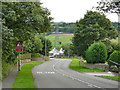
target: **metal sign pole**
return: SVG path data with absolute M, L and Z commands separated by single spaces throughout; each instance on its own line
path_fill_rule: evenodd
M 20 71 L 20 53 L 19 51 L 19 55 L 18 66 L 18 71 Z

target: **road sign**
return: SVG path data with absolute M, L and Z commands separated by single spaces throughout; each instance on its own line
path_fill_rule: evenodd
M 23 42 L 21 41 L 17 41 L 16 44 L 16 52 L 22 52 L 23 50 L 23 44 L 22 46 Z

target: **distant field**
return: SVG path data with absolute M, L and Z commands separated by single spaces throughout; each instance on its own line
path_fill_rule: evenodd
M 52 43 L 53 48 L 55 46 L 59 44 L 57 42 L 55 45 L 55 38 L 56 40 L 57 41 L 61 42 L 61 45 L 59 46 L 65 45 L 69 43 L 72 43 L 72 37 L 75 35 L 71 34 L 63 34 L 55 35 L 57 34 L 51 34 L 53 35 L 48 35 L 46 38 L 50 40 Z M 118 38 L 116 39 L 109 40 L 112 42 L 120 42 Z M 57 36 L 57 39 L 56 37 Z
M 60 43 L 61 41 L 61 46 L 64 45 L 68 44 L 66 43 L 71 43 L 71 40 L 73 36 L 73 34 L 58 34 L 60 35 L 52 34 L 54 35 L 50 35 L 45 38 L 49 39 L 52 43 L 53 48 L 55 46 L 53 45 L 58 45 L 58 43 L 55 44 L 55 38 L 57 42 L 59 40 Z M 57 35 L 57 39 L 56 37 Z

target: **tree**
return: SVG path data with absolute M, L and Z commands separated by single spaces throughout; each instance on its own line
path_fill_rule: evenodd
M 36 35 L 35 34 L 34 38 L 25 42 L 24 43 L 24 52 L 27 53 L 25 52 L 34 53 L 40 53 L 38 52 L 42 51 L 43 45 L 40 38 Z
M 110 20 L 105 17 L 107 16 L 103 15 L 99 14 L 101 13 L 90 11 L 88 11 L 87 14 L 85 14 L 84 18 L 79 20 L 79 21 L 76 22 L 77 29 L 74 33 L 74 36 L 72 40 L 74 48 L 74 53 L 80 56 L 80 55 L 84 57 L 85 57 L 85 52 L 89 46 L 93 43 L 95 42 L 93 41 L 100 41 L 100 40 L 102 41 L 111 39 L 115 39 L 118 35 L 116 30 L 115 29 L 111 24 Z
M 1 15 L 2 13 L 2 19 L 0 16 L 0 20 L 2 20 L 2 38 L 2 60 L 9 62 L 13 61 L 14 62 L 18 54 L 15 49 L 16 45 L 16 41 L 20 40 L 21 41 L 28 42 L 30 46 L 31 44 L 32 46 L 31 40 L 33 40 L 35 35 L 38 33 L 46 32 L 51 30 L 51 22 L 52 18 L 48 15 L 50 15 L 50 13 L 47 8 L 44 8 L 42 7 L 40 2 L 2 2 L 2 10 Z M 36 38 L 36 41 L 34 42 L 37 48 L 38 47 L 39 47 L 40 40 Z M 30 52 L 30 51 L 28 47 L 25 47 L 29 50 L 25 50 Z M 35 49 L 36 51 L 40 49 Z
M 86 53 L 86 57 L 87 63 L 105 63 L 105 62 L 107 58 L 107 49 L 104 43 L 100 42 L 96 42 L 94 43 L 87 49 Z
M 39 2 L 3 2 L 2 5 L 3 3 L 2 12 L 2 19 L 6 20 L 5 21 L 4 25 L 8 27 L 8 29 L 13 29 L 13 33 L 14 37 L 16 37 L 17 40 L 24 40 L 22 41 L 32 38 L 31 36 L 33 35 L 33 37 L 36 33 L 40 33 L 48 31 L 51 29 L 51 22 L 49 22 L 53 19 L 50 17 L 49 18 L 50 12 L 49 13 L 48 9 L 44 8 L 41 7 L 41 3 Z
M 118 0 L 100 0 L 102 1 L 98 2 L 99 5 L 95 8 L 101 12 L 106 13 L 117 13 L 119 16 L 120 12 L 120 1 Z
M 48 39 L 46 39 L 46 55 L 49 55 L 49 52 L 52 48 L 52 44 L 50 40 Z M 41 40 L 42 45 L 43 45 L 42 51 L 40 51 L 40 54 L 45 55 L 45 37 L 43 36 L 39 36 L 39 37 Z
M 111 60 L 119 64 L 120 64 L 120 51 L 114 50 L 114 51 L 110 56 L 109 60 Z

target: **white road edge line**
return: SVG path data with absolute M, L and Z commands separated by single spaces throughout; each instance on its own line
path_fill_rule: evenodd
M 61 61 L 59 61 L 54 64 L 53 65 L 53 70 L 60 74 L 62 74 L 64 76 L 71 78 L 72 80 L 76 80 L 83 83 L 87 84 L 89 87 L 93 87 L 100 88 L 105 90 L 105 89 L 96 85 L 88 83 L 88 82 L 75 78 L 71 76 L 65 75 L 67 74 L 63 74 L 59 72 L 57 72 L 59 71 L 55 69 L 56 64 L 57 64 Z

